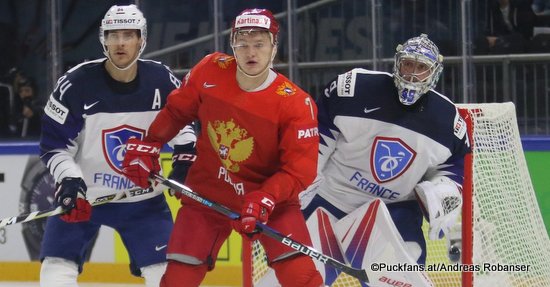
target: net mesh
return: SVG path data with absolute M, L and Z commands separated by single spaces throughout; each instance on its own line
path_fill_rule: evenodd
M 489 104 L 473 104 L 460 106 L 468 109 L 472 119 L 474 129 L 473 136 L 474 148 L 473 167 L 473 260 L 474 264 L 515 264 L 528 267 L 529 271 L 503 272 L 483 270 L 474 274 L 473 286 L 550 286 L 550 241 L 537 202 L 521 144 L 514 105 L 510 103 L 491 103 Z

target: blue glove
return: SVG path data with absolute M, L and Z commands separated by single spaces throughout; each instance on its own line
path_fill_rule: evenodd
M 172 160 L 172 169 L 168 177 L 168 178 L 184 184 L 189 169 L 195 160 L 196 158 L 196 152 L 194 143 L 189 143 L 184 145 L 175 145 Z M 169 190 L 170 195 L 174 196 L 179 199 L 181 197 L 181 193 Z
M 61 219 L 67 222 L 71 223 L 87 221 L 91 218 L 91 206 L 86 199 L 87 186 L 82 178 L 75 178 L 67 177 L 62 180 L 60 184 L 58 184 L 55 194 L 55 200 L 56 206 L 61 206 L 65 210 L 65 214 L 61 215 Z

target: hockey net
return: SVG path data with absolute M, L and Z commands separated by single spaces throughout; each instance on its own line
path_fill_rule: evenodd
M 488 103 L 486 104 L 458 104 L 462 115 L 468 123 L 473 153 L 466 160 L 463 200 L 462 231 L 462 241 L 458 240 L 454 246 L 462 249 L 459 255 L 463 265 L 476 266 L 481 270 L 472 272 L 442 271 L 428 273 L 435 286 L 483 286 L 550 286 L 550 241 L 538 206 L 523 152 L 518 129 L 514 103 Z M 243 251 L 244 286 L 278 286 L 274 273 L 266 264 L 265 253 L 258 242 L 251 243 L 244 242 Z M 450 265 L 448 240 L 444 240 L 428 241 L 427 264 L 442 264 Z M 357 280 L 343 273 L 332 286 L 361 286 Z M 503 271 L 508 265 L 518 269 L 528 269 L 524 271 Z

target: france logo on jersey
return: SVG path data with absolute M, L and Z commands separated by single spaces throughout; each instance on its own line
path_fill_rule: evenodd
M 400 139 L 396 138 L 376 137 L 373 144 L 371 159 L 371 169 L 374 173 L 375 180 L 380 183 L 392 180 L 404 173 L 412 163 L 416 156 L 416 152 Z
M 103 130 L 102 133 L 102 146 L 104 155 L 107 162 L 112 169 L 118 173 L 122 174 L 122 164 L 126 150 L 126 142 L 131 138 L 137 138 L 141 140 L 143 139 L 146 132 L 145 130 L 137 128 L 127 125 L 123 125 L 111 129 Z

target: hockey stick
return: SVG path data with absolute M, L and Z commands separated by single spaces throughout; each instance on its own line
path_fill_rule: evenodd
M 57 215 L 65 213 L 61 206 L 46 210 L 28 213 L 6 218 L 0 220 L 0 227 L 3 227 L 9 225 L 26 222 L 38 219 Z M 135 188 L 128 190 L 112 194 L 99 197 L 89 204 L 95 206 L 128 198 L 145 194 L 148 194 L 154 191 L 153 187 L 150 187 L 146 189 L 139 188 Z
M 360 281 L 368 283 L 368 278 L 365 270 L 351 267 L 333 258 L 323 254 L 316 250 L 289 237 L 284 235 L 268 226 L 257 221 L 256 226 L 257 230 L 267 236 L 276 240 L 285 245 L 323 263 L 331 266 L 360 280 Z M 220 204 L 211 201 L 199 195 L 186 186 L 170 179 L 166 179 L 158 174 L 152 174 L 151 179 L 171 189 L 181 193 L 186 196 L 229 217 L 230 219 L 235 220 L 239 218 L 239 214 Z

